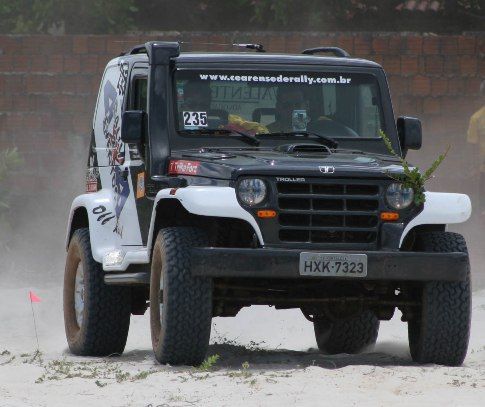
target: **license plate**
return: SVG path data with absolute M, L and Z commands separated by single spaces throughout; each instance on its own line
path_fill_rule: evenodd
M 322 253 L 308 252 L 302 252 L 300 255 L 299 269 L 300 275 L 324 277 L 324 276 L 339 277 L 363 277 L 367 276 L 367 255 L 363 254 Z

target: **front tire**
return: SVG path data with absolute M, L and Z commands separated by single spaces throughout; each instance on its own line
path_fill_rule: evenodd
M 152 344 L 156 359 L 162 364 L 181 365 L 192 365 L 197 366 L 203 362 L 208 348 L 210 336 L 212 316 L 212 279 L 192 276 L 190 272 L 190 249 L 208 244 L 205 236 L 199 229 L 186 227 L 169 227 L 159 231 L 153 250 L 150 289 L 150 319 Z
M 421 302 L 421 309 L 419 315 L 408 323 L 408 333 L 411 355 L 414 361 L 421 363 L 433 363 L 451 366 L 458 366 L 462 364 L 466 356 L 469 339 L 471 316 L 471 286 L 469 272 L 467 279 L 461 282 L 447 282 L 435 281 L 425 283 L 418 293 L 418 297 Z M 418 235 L 415 246 L 416 251 L 433 252 L 457 252 L 468 253 L 465 240 L 460 234 L 448 232 L 431 232 Z
M 317 316 L 314 322 L 314 327 L 315 335 L 318 347 L 322 352 L 329 354 L 337 354 L 341 353 L 354 354 L 359 353 L 366 348 L 375 344 L 378 336 L 380 322 L 371 311 L 367 310 L 357 315 L 349 318 L 332 321 L 322 316 Z
M 69 349 L 73 354 L 83 356 L 96 356 L 119 355 L 123 353 L 125 347 L 130 324 L 131 306 L 130 288 L 109 286 L 104 283 L 104 272 L 101 265 L 93 259 L 91 250 L 89 229 L 83 228 L 74 232 L 69 245 L 64 278 L 63 299 L 65 330 Z

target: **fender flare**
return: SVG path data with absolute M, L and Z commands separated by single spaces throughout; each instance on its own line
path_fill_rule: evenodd
M 81 208 L 85 208 L 87 212 L 90 236 L 91 249 L 93 258 L 97 262 L 102 263 L 104 255 L 108 252 L 116 249 L 116 243 L 111 228 L 107 225 L 103 225 L 103 218 L 99 219 L 102 215 L 111 212 L 112 215 L 105 215 L 104 219 L 115 214 L 115 206 L 112 198 L 112 194 L 107 190 L 101 190 L 95 193 L 83 194 L 76 197 L 73 201 L 70 210 L 69 219 L 67 227 L 66 242 L 66 249 L 68 248 L 72 232 L 72 226 L 74 215 L 77 209 Z
M 462 223 L 468 220 L 471 215 L 472 209 L 470 198 L 466 194 L 431 192 L 425 192 L 426 198 L 424 205 L 424 209 L 413 219 L 407 224 L 401 236 L 399 247 L 401 247 L 405 238 L 412 229 L 417 226 L 422 225 L 442 224 L 442 225 Z
M 164 199 L 176 199 L 190 213 L 195 215 L 241 219 L 249 223 L 255 232 L 260 244 L 264 245 L 263 237 L 259 227 L 254 217 L 239 204 L 236 196 L 235 189 L 230 187 L 206 186 L 188 186 L 188 187 L 177 189 L 173 193 L 173 189 L 168 188 L 159 191 L 155 198 L 151 218 L 147 243 L 149 254 L 151 250 L 151 243 L 153 240 L 154 229 L 157 207 L 158 203 Z

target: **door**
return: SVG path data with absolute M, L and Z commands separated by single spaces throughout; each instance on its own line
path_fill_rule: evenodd
M 99 171 L 100 181 L 102 190 L 109 190 L 110 198 L 106 205 L 100 205 L 94 209 L 98 221 L 102 223 L 103 227 L 110 228 L 114 241 L 115 247 L 126 246 L 141 246 L 142 242 L 136 207 L 134 184 L 131 175 L 131 161 L 130 146 L 121 141 L 122 112 L 126 103 L 129 67 L 128 63 L 121 60 L 116 60 L 106 67 L 100 89 L 94 123 L 94 142 L 92 148 Z

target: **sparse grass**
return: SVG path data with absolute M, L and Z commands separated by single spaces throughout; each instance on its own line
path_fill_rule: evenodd
M 95 383 L 97 386 L 102 388 L 103 387 L 107 386 L 107 383 L 100 382 L 99 380 L 96 380 Z
M 208 356 L 197 369 L 197 370 L 206 372 L 212 370 L 212 369 L 215 365 L 216 364 L 220 357 L 218 354 L 213 354 L 215 355 Z
M 141 371 L 134 375 L 132 377 L 131 381 L 143 380 L 147 378 L 148 376 L 152 374 L 157 373 L 157 370 L 147 370 L 145 371 Z
M 53 360 L 41 366 L 46 370 L 36 381 L 36 383 L 42 383 L 46 381 L 62 380 L 74 378 L 91 379 L 95 379 L 94 382 L 98 387 L 104 387 L 113 382 L 120 383 L 128 381 L 136 381 L 145 379 L 150 375 L 158 372 L 158 370 L 153 369 L 139 372 L 133 375 L 129 372 L 121 369 L 120 364 L 105 360 L 103 361 L 92 361 L 78 362 L 70 361 L 65 358 Z M 24 361 L 25 364 L 30 361 Z
M 0 363 L 0 366 L 3 366 L 8 364 L 12 362 L 16 359 L 16 356 L 14 355 L 12 356 L 7 360 L 4 362 Z
M 246 361 L 242 363 L 241 368 L 240 370 L 232 372 L 228 372 L 227 375 L 232 378 L 240 378 L 247 379 L 251 377 L 252 373 L 248 370 L 250 366 L 249 362 L 247 361 Z
M 16 356 L 15 355 L 11 355 L 11 352 L 7 350 L 3 350 L 0 354 L 0 358 L 1 356 L 5 357 L 9 357 L 9 358 L 1 363 L 0 362 L 0 366 L 6 365 L 10 363 L 14 360 L 15 360 Z

